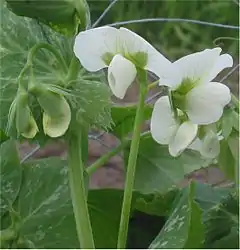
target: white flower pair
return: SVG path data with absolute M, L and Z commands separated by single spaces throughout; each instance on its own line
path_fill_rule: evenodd
M 108 67 L 108 79 L 111 90 L 115 96 L 122 99 L 125 95 L 128 88 L 134 80 L 137 74 L 137 69 L 142 69 L 150 71 L 157 75 L 160 79 L 160 85 L 169 86 L 172 104 L 171 106 L 167 96 L 161 97 L 156 103 L 154 107 L 151 122 L 151 132 L 153 137 L 158 143 L 169 145 L 169 151 L 172 156 L 178 156 L 184 149 L 188 147 L 196 149 L 196 145 L 190 146 L 195 139 L 202 143 L 204 140 L 197 138 L 198 130 L 198 125 L 207 125 L 218 121 L 222 115 L 224 106 L 230 102 L 231 97 L 229 88 L 222 84 L 217 82 L 210 82 L 224 69 L 232 66 L 233 62 L 232 57 L 227 54 L 220 55 L 221 48 L 209 49 L 186 56 L 172 63 L 140 36 L 125 28 L 116 29 L 116 28 L 105 26 L 80 32 L 75 41 L 74 51 L 84 68 L 93 72 Z M 177 118 L 173 114 L 173 108 L 176 110 Z

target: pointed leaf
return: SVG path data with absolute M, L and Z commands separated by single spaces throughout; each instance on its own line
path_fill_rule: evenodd
M 201 214 L 202 214 L 201 210 L 197 204 L 194 200 L 194 186 L 192 183 L 188 188 L 184 189 L 181 196 L 177 200 L 173 209 L 172 213 L 159 234 L 151 244 L 149 248 L 152 249 L 158 249 L 175 248 L 179 249 L 190 248 L 200 248 L 203 242 L 204 236 L 204 228 L 202 222 Z

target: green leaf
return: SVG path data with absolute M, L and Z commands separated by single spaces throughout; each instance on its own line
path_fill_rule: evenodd
M 88 195 L 88 200 L 91 219 L 93 230 L 94 239 L 96 248 L 116 248 L 117 244 L 117 239 L 119 227 L 120 217 L 122 204 L 123 192 L 122 190 L 106 189 L 107 190 L 90 190 Z
M 99 79 L 97 80 L 88 79 L 89 76 L 80 76 L 78 80 L 75 83 L 71 91 L 72 97 L 69 97 L 70 103 L 71 101 L 72 106 L 76 111 L 76 118 L 78 123 L 82 125 L 90 124 L 99 127 L 97 128 L 102 128 L 107 129 L 110 125 L 112 121 L 110 111 L 110 93 L 109 89 L 107 85 L 104 81 L 103 75 L 99 73 Z
M 19 213 L 22 219 L 22 226 L 20 230 L 20 235 L 33 242 L 37 248 L 76 248 L 79 246 L 76 232 L 70 195 L 67 176 L 67 167 L 65 162 L 58 159 L 50 158 L 50 159 L 34 161 L 23 166 L 24 169 L 23 174 L 23 181 L 19 195 L 18 201 L 16 205 L 16 209 Z
M 79 246 L 76 230 L 68 181 L 68 169 L 65 161 L 53 158 L 48 159 L 33 161 L 24 166 L 24 177 L 18 201 L 15 205 L 15 209 L 19 212 L 22 219 L 22 225 L 20 231 L 20 236 L 32 242 L 36 248 L 78 248 Z M 116 248 L 116 243 L 121 209 L 121 205 L 123 194 L 122 190 L 89 190 L 88 195 L 89 210 L 94 237 L 97 248 Z
M 130 106 L 113 106 L 111 109 L 111 113 L 112 119 L 114 124 L 109 132 L 113 133 L 116 136 L 121 139 L 125 137 L 130 132 L 132 132 L 132 130 L 134 123 L 137 107 L 136 105 L 132 105 Z M 152 108 L 149 104 L 144 107 L 144 118 L 145 120 L 150 119 L 152 112 Z
M 6 0 L 10 9 L 17 15 L 24 16 L 36 19 L 48 25 L 53 29 L 65 35 L 74 35 L 78 31 L 78 27 L 80 24 L 81 29 L 85 29 L 90 23 L 90 15 L 89 8 L 85 0 L 57 0 L 47 0 L 49 1 L 41 0 L 27 0 L 29 1 L 21 0 Z
M 1 144 L 7 140 L 9 139 L 9 138 L 1 128 L 0 131 L 0 144 Z
M 233 115 L 232 110 L 229 109 L 225 111 L 222 118 L 222 133 L 225 139 L 227 139 L 231 133 L 233 125 L 233 117 L 232 117 Z
M 173 211 L 163 228 L 159 234 L 151 244 L 149 248 L 153 249 L 157 249 L 175 248 L 179 249 L 190 248 L 200 248 L 202 244 L 204 237 L 204 228 L 202 222 L 201 214 L 202 214 L 201 210 L 197 204 L 194 200 L 194 186 L 192 183 L 190 186 L 182 191 L 182 195 L 176 201 Z
M 232 180 L 236 180 L 235 179 L 236 163 L 233 155 L 226 140 L 221 140 L 220 143 L 220 153 L 218 159 L 218 163 L 221 170 L 225 173 L 226 177 Z
M 228 195 L 232 189 L 230 188 L 228 188 L 214 187 L 208 184 L 199 183 L 195 183 L 196 188 L 195 195 L 195 200 L 204 211 L 206 211 L 208 210 L 220 202 L 223 198 L 228 196 Z
M 211 209 L 208 212 L 204 219 L 206 227 L 206 235 L 205 246 L 206 248 L 229 249 L 239 249 L 239 198 L 236 192 L 233 192 L 223 199 L 216 205 Z
M 141 139 L 139 149 L 136 170 L 135 179 L 135 183 L 134 187 L 136 191 L 140 191 L 142 193 L 147 194 L 156 192 L 164 194 L 165 193 L 177 185 L 183 179 L 185 175 L 206 165 L 206 161 L 202 159 L 198 153 L 193 151 L 187 150 L 179 157 L 175 158 L 170 155 L 167 146 L 158 144 L 153 140 L 151 136 L 143 136 Z M 129 152 L 129 148 L 125 148 L 124 155 L 125 163 L 127 163 Z
M 63 37 L 51 31 L 44 26 L 39 24 L 34 20 L 17 16 L 8 10 L 3 2 L 1 1 L 1 8 L 0 47 L 1 51 L 0 53 L 1 67 L 0 72 L 1 82 L 0 80 L 1 93 L 0 104 L 1 108 L 0 127 L 4 130 L 6 129 L 7 117 L 11 103 L 15 97 L 18 86 L 17 79 L 27 60 L 28 51 L 36 44 L 41 42 L 54 44 L 62 53 L 67 63 L 69 62 L 72 51 L 71 46 L 71 41 L 63 38 Z M 62 71 L 62 68 L 60 64 L 53 55 L 47 50 L 43 49 L 36 54 L 33 62 L 34 66 L 34 79 L 41 84 L 43 83 L 52 84 L 60 84 L 67 73 Z M 23 84 L 26 85 L 29 79 L 28 76 L 23 78 Z M 39 106 L 37 106 L 38 113 L 34 113 L 36 118 L 40 115 Z
M 12 204 L 15 200 L 18 194 L 20 187 L 22 176 L 22 171 L 15 143 L 13 140 L 8 140 L 6 141 L 0 145 L 0 172 L 1 188 L 0 205 L 0 216 L 1 216 L 8 210 L 8 206 Z
M 27 60 L 27 56 L 30 49 L 37 43 L 48 43 L 55 47 L 63 57 L 66 65 L 70 65 L 70 62 L 73 56 L 73 39 L 69 39 L 60 35 L 41 23 L 40 25 L 37 21 L 31 19 L 17 16 L 6 8 L 6 7 L 1 1 L 1 18 L 0 41 L 1 79 L 0 83 L 1 93 L 0 103 L 1 109 L 0 126 L 6 133 L 6 127 L 10 105 L 15 97 L 18 88 L 17 79 Z M 72 114 L 77 113 L 78 120 L 82 123 L 89 125 L 93 124 L 100 127 L 109 127 L 111 122 L 110 109 L 110 92 L 107 85 L 103 81 L 103 73 L 94 75 L 86 73 L 79 64 L 80 71 L 78 76 L 78 80 L 69 87 L 70 95 L 66 96 L 72 105 L 73 110 Z M 62 68 L 62 64 L 58 62 L 51 52 L 45 49 L 41 49 L 35 56 L 33 62 L 34 76 L 34 80 L 40 84 L 63 85 L 68 72 L 65 72 Z M 40 130 L 35 139 L 43 142 L 42 138 L 46 138 L 42 128 L 42 112 L 35 98 L 30 98 L 29 105 Z M 23 85 L 27 85 L 30 79 L 27 72 L 26 77 L 23 78 Z M 16 136 L 16 131 L 11 131 L 10 136 Z
M 172 190 L 171 190 L 165 194 L 155 193 L 145 195 L 143 194 L 139 194 L 140 197 L 137 198 L 133 207 L 139 211 L 140 211 L 150 215 L 161 216 L 168 216 L 172 208 L 173 201 L 174 201 L 179 191 L 178 189 L 174 189 Z
M 237 112 L 233 111 L 232 114 L 232 120 L 233 126 L 236 131 L 239 131 L 239 114 Z

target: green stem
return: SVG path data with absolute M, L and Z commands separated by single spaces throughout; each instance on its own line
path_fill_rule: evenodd
M 21 71 L 18 77 L 18 80 L 20 83 L 23 76 L 30 67 L 32 67 L 33 58 L 36 52 L 40 49 L 46 49 L 52 53 L 60 63 L 64 72 L 67 72 L 68 69 L 65 61 L 62 56 L 58 51 L 56 48 L 51 45 L 46 43 L 39 43 L 35 45 L 30 49 L 30 50 L 28 54 L 27 61 L 27 62 L 24 67 Z
M 74 56 L 73 56 L 71 61 L 70 64 L 68 73 L 65 81 L 66 85 L 70 84 L 68 83 L 75 80 L 76 80 L 78 75 L 79 71 L 80 68 L 78 59 Z
M 116 155 L 118 153 L 129 144 L 129 142 L 131 141 L 127 140 L 123 142 L 118 146 L 109 152 L 105 154 L 96 161 L 86 169 L 86 172 L 90 175 L 94 172 L 99 168 L 109 161 L 109 159 Z
M 92 231 L 88 209 L 84 181 L 84 174 L 83 176 L 84 169 L 82 160 L 81 145 L 81 134 L 74 133 L 70 136 L 69 141 L 69 178 L 71 194 L 72 201 L 75 218 L 76 226 L 79 240 L 81 248 L 90 249 L 95 249 Z
M 55 57 L 61 64 L 62 68 L 64 72 L 67 72 L 68 68 L 65 61 L 62 56 L 55 47 L 50 44 L 46 43 L 39 43 L 35 45 L 34 45 L 29 52 L 27 60 L 27 64 L 32 64 L 33 58 L 36 52 L 40 49 L 46 49 L 52 53 Z
M 126 246 L 128 230 L 132 198 L 132 194 L 134 183 L 136 164 L 139 146 L 141 129 L 141 126 L 143 119 L 144 114 L 143 113 L 145 96 L 147 92 L 147 76 L 145 71 L 139 71 L 140 90 L 140 94 L 138 106 L 136 114 L 134 126 L 133 131 L 133 136 L 131 144 L 127 170 L 126 176 L 124 193 L 122 209 L 120 223 L 118 238 L 117 248 L 125 248 Z

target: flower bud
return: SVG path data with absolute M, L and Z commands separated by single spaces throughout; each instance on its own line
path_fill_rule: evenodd
M 52 90 L 50 86 L 36 83 L 32 83 L 29 89 L 30 92 L 37 98 L 38 102 L 43 110 L 43 127 L 44 133 L 52 137 L 58 137 L 64 135 L 67 130 L 69 126 L 71 119 L 71 110 L 69 104 L 61 93 L 57 93 L 57 90 Z
M 43 127 L 44 133 L 50 136 L 51 137 L 58 137 L 64 135 L 68 128 L 71 120 L 71 112 L 70 107 L 68 103 L 65 99 L 64 97 L 59 95 L 59 99 L 58 100 L 55 104 L 58 110 L 56 113 L 59 115 L 51 115 L 46 109 L 43 115 Z
M 202 145 L 200 151 L 201 155 L 202 155 L 207 158 L 213 158 L 217 157 L 220 152 L 220 147 L 219 138 L 217 134 L 216 134 L 211 130 L 209 130 L 204 137 L 202 141 Z
M 39 131 L 36 123 L 33 117 L 30 109 L 28 105 L 28 95 L 26 91 L 22 90 L 20 90 L 16 98 L 16 128 L 18 133 L 27 138 L 31 138 L 35 137 L 36 133 Z

